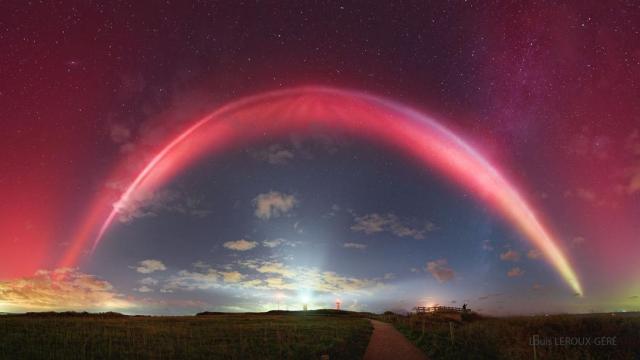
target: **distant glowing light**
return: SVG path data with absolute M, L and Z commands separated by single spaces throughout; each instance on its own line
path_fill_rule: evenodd
M 392 101 L 358 92 L 318 87 L 301 88 L 269 92 L 235 101 L 198 120 L 172 140 L 149 161 L 121 195 L 115 206 L 108 196 L 99 195 L 85 221 L 79 229 L 69 250 L 61 262 L 62 266 L 72 266 L 82 251 L 89 235 L 94 233 L 94 250 L 121 210 L 140 192 L 152 190 L 164 184 L 204 155 L 218 152 L 269 136 L 279 136 L 291 131 L 312 131 L 318 128 L 330 128 L 368 139 L 377 140 L 400 150 L 429 166 L 434 167 L 493 207 L 541 251 L 575 293 L 582 295 L 583 291 L 576 274 L 555 240 L 517 188 L 492 164 L 467 142 L 431 117 Z
M 311 307 L 313 301 L 312 290 L 308 288 L 302 288 L 298 293 L 297 298 L 298 296 L 298 301 L 300 302 L 304 309 L 307 309 Z
M 275 297 L 277 302 L 277 310 L 281 310 L 281 304 L 282 300 L 286 297 L 286 295 L 280 292 L 276 292 L 278 293 L 275 293 Z

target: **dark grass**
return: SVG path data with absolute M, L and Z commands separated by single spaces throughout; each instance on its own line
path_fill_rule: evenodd
M 422 331 L 422 321 L 416 317 L 394 317 L 393 322 L 398 329 L 432 359 L 534 359 L 532 340 L 532 335 L 539 335 L 540 339 L 550 339 L 551 345 L 536 346 L 537 359 L 621 359 L 640 360 L 640 316 L 626 315 L 595 314 L 593 315 L 565 315 L 518 317 L 476 319 L 472 321 L 453 322 L 453 342 L 450 336 L 449 320 L 443 319 L 426 320 L 424 335 Z M 565 337 L 581 338 L 581 343 L 574 345 L 562 345 L 556 342 Z M 599 345 L 595 344 L 598 337 L 615 337 L 615 345 Z M 591 343 L 587 346 L 585 338 L 589 338 Z
M 323 355 L 329 355 L 329 359 L 357 359 L 362 358 L 369 340 L 372 328 L 368 320 L 363 317 L 314 314 L 310 315 L 292 314 L 288 315 L 258 314 L 218 314 L 213 316 L 179 317 L 140 317 L 87 315 L 83 316 L 38 315 L 24 316 L 0 316 L 0 358 L 5 359 L 257 359 L 318 359 Z

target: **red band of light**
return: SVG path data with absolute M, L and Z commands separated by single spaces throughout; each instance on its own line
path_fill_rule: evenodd
M 445 127 L 426 115 L 391 101 L 358 92 L 318 87 L 307 87 L 265 93 L 235 101 L 200 119 L 167 144 L 159 153 L 152 158 L 126 189 L 116 204 L 110 206 L 108 194 L 100 194 L 96 200 L 89 215 L 75 236 L 73 244 L 62 261 L 61 266 L 73 265 L 90 238 L 94 238 L 94 250 L 113 222 L 122 206 L 126 206 L 136 193 L 157 189 L 204 155 L 221 151 L 229 147 L 266 136 L 270 137 L 292 131 L 311 131 L 318 126 L 343 131 L 353 135 L 384 142 L 402 150 L 429 166 L 434 167 L 485 201 L 505 217 L 543 253 L 576 294 L 582 295 L 581 286 L 573 269 L 557 244 L 516 188 L 490 163 L 465 141 Z

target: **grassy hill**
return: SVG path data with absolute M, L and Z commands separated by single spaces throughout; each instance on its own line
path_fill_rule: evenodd
M 20 315 L 8 315 L 0 317 L 0 359 L 102 359 L 125 358 L 208 359 L 312 359 L 327 355 L 332 359 L 354 359 L 361 358 L 367 346 L 372 329 L 368 320 L 354 313 L 340 312 L 311 311 L 305 312 L 238 314 L 204 313 L 199 316 L 169 317 L 127 316 L 115 313 L 99 314 L 77 313 L 35 313 Z
M 557 315 L 545 316 L 495 317 L 470 316 L 460 321 L 452 321 L 445 317 L 436 316 L 423 318 L 416 316 L 388 316 L 387 320 L 393 322 L 397 328 L 433 359 L 534 359 L 534 342 L 537 359 L 640 359 L 640 313 L 617 313 L 612 314 Z

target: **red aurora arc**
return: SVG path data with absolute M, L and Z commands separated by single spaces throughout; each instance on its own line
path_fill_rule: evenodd
M 435 168 L 488 204 L 507 220 L 541 251 L 575 293 L 582 294 L 582 289 L 576 274 L 551 233 L 543 224 L 521 191 L 492 164 L 467 142 L 432 118 L 415 110 L 389 100 L 354 91 L 317 87 L 306 87 L 264 93 L 234 101 L 197 120 L 162 148 L 141 170 L 123 191 L 118 192 L 112 189 L 101 191 L 92 202 L 87 216 L 76 231 L 71 245 L 58 265 L 66 267 L 75 265 L 81 253 L 89 247 L 96 248 L 122 208 L 130 205 L 137 195 L 155 190 L 203 157 L 265 138 L 283 135 L 289 132 L 312 132 L 318 128 L 335 130 L 393 147 L 427 166 Z M 122 170 L 119 166 L 113 176 L 121 176 Z

